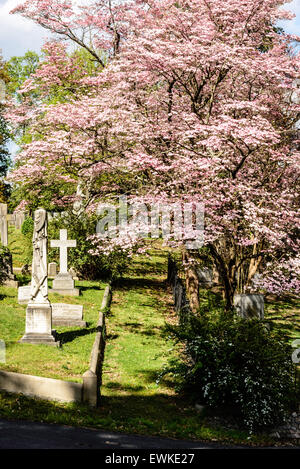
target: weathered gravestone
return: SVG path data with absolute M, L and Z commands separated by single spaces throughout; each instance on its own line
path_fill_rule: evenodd
M 86 323 L 83 319 L 83 305 L 76 305 L 60 303 L 52 303 L 52 312 L 53 324 L 57 326 L 75 326 L 86 327 Z
M 212 286 L 213 280 L 213 271 L 211 268 L 207 267 L 204 267 L 197 269 L 197 275 L 200 283 L 208 287 Z
M 264 296 L 260 294 L 236 294 L 234 297 L 234 305 L 235 309 L 240 316 L 247 319 L 257 318 L 260 319 L 264 319 Z
M 53 277 L 53 278 L 57 276 L 57 266 L 56 262 L 51 262 L 50 264 L 49 262 L 48 269 L 48 275 L 49 277 Z
M 7 204 L 0 203 L 0 228 L 1 242 L 3 246 L 7 246 L 8 244 L 8 229 L 7 210 Z
M 68 261 L 67 252 L 68 248 L 72 247 L 76 247 L 76 240 L 67 240 L 67 229 L 60 229 L 60 240 L 51 240 L 50 244 L 52 248 L 57 247 L 60 249 L 60 270 L 58 274 L 53 281 L 52 292 L 58 293 L 62 295 L 66 295 L 79 296 L 79 289 L 74 287 L 74 280 L 68 271 Z
M 16 216 L 14 212 L 13 214 L 9 214 L 7 217 L 8 221 L 8 225 L 13 226 L 15 226 L 15 218 Z
M 21 229 L 22 225 L 25 220 L 25 212 L 15 212 L 15 228 L 17 229 Z
M 6 278 L 4 282 L 4 285 L 10 287 L 18 288 L 19 283 L 16 280 L 15 276 L 13 272 L 13 263 L 12 254 L 11 254 L 8 249 L 7 251 L 3 256 L 2 261 L 3 259 L 3 270 L 4 270 L 6 274 Z
M 58 346 L 59 344 L 52 330 L 52 309 L 48 298 L 47 253 L 47 212 L 43 209 L 39 209 L 35 211 L 34 222 L 33 245 L 32 274 L 30 296 L 26 312 L 26 319 L 25 334 L 20 341 L 21 343 L 42 344 Z
M 22 286 L 18 288 L 18 303 L 21 304 L 26 304 L 26 306 L 29 302 L 31 293 L 31 285 L 25 285 L 27 286 Z

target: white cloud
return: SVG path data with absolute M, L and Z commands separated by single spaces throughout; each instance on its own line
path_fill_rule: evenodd
M 1 48 L 4 59 L 8 59 L 12 56 L 22 56 L 28 50 L 39 51 L 44 41 L 49 34 L 47 31 L 37 25 L 32 21 L 26 19 L 16 14 L 11 16 L 10 11 L 23 1 L 18 0 L 0 0 L 0 50 Z
M 280 22 L 280 26 L 282 26 L 286 32 L 293 34 L 300 35 L 300 0 L 293 0 L 292 2 L 288 3 L 287 3 L 282 7 L 286 10 L 288 10 L 295 14 L 296 16 L 293 20 L 287 21 L 282 21 Z

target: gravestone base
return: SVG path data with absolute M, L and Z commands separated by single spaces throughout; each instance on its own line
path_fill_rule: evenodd
M 59 294 L 63 296 L 69 295 L 70 296 L 79 296 L 80 294 L 80 292 L 78 288 L 68 289 L 55 289 L 51 288 L 53 289 L 49 289 L 49 293 L 55 293 Z
M 57 340 L 55 331 L 52 331 L 52 309 L 50 305 L 46 304 L 31 304 L 27 306 L 26 315 L 26 322 L 25 335 L 20 339 L 19 343 L 41 344 L 55 346 L 59 348 L 60 344 Z
M 54 326 L 59 327 L 83 327 L 83 328 L 87 327 L 87 323 L 86 322 L 82 320 L 72 319 L 57 318 L 52 320 L 52 322 Z
M 70 274 L 63 274 L 59 273 L 53 281 L 51 293 L 57 293 L 61 295 L 79 296 L 80 292 L 79 289 L 74 287 L 74 281 Z
M 36 333 L 27 333 L 20 339 L 19 343 L 27 343 L 35 345 L 39 345 L 40 344 L 45 345 L 49 345 L 57 347 L 60 347 L 60 343 L 55 337 L 52 332 L 52 334 Z

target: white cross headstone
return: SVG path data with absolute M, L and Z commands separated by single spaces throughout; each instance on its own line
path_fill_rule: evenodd
M 76 247 L 77 243 L 76 240 L 68 240 L 67 233 L 67 229 L 60 229 L 60 240 L 51 240 L 50 245 L 53 248 L 60 248 L 60 269 L 58 274 L 53 281 L 52 291 L 64 295 L 69 295 L 78 296 L 80 291 L 76 288 L 74 288 L 74 281 L 72 277 L 68 271 L 68 248 Z
M 60 249 L 60 271 L 59 273 L 63 274 L 67 274 L 68 272 L 68 257 L 67 252 L 68 248 L 75 247 L 76 247 L 77 243 L 76 240 L 68 240 L 67 237 L 67 230 L 65 229 L 61 229 L 60 232 L 60 239 L 58 240 L 51 240 L 50 244 L 52 248 L 57 247 Z

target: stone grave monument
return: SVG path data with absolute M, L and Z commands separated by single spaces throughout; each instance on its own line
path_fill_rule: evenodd
M 54 278 L 57 276 L 57 266 L 56 262 L 52 262 L 48 264 L 48 276 Z
M 0 206 L 0 226 L 1 242 L 3 246 L 7 246 L 8 244 L 8 230 L 7 211 L 7 204 L 1 203 Z
M 234 297 L 234 307 L 238 314 L 242 317 L 246 319 L 258 318 L 259 319 L 264 319 L 264 295 L 258 294 L 235 294 Z
M 205 266 L 197 269 L 197 274 L 199 281 L 199 283 L 203 285 L 204 286 L 211 287 L 213 282 L 213 269 Z
M 51 240 L 50 245 L 52 248 L 57 247 L 60 249 L 60 270 L 57 276 L 54 278 L 51 292 L 58 293 L 63 295 L 79 296 L 79 289 L 74 287 L 74 279 L 68 271 L 68 265 L 67 250 L 72 247 L 76 247 L 76 240 L 67 240 L 67 229 L 60 229 L 60 240 Z
M 16 288 L 18 287 L 18 283 L 15 278 L 13 271 L 13 261 L 12 256 L 8 249 L 6 253 L 4 253 L 3 262 L 3 269 L 6 274 L 6 279 L 3 285 Z M 8 247 L 8 231 L 7 208 L 7 204 L 0 203 L 0 232 L 1 242 L 3 246 Z
M 35 211 L 34 221 L 33 244 L 32 275 L 30 290 L 30 296 L 26 312 L 26 319 L 25 334 L 20 341 L 21 343 L 40 344 L 59 346 L 59 342 L 56 339 L 52 327 L 52 308 L 48 298 L 48 274 L 47 270 L 48 266 L 47 259 L 47 212 L 43 209 L 39 209 Z
M 21 211 L 22 212 L 15 212 L 15 228 L 20 230 L 24 221 L 25 221 L 25 212 Z
M 7 251 L 3 257 L 3 269 L 5 270 L 6 274 L 6 278 L 4 282 L 3 283 L 5 286 L 17 288 L 19 284 L 13 272 L 13 262 L 12 255 L 8 249 Z

